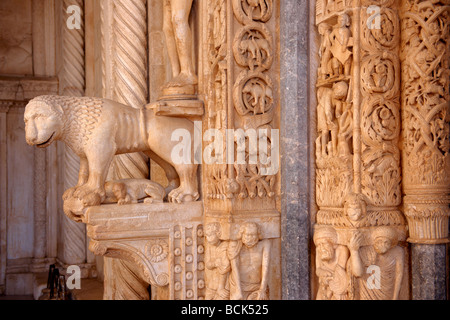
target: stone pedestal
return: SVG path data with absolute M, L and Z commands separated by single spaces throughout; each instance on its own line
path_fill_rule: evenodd
M 205 296 L 203 251 L 203 207 L 201 202 L 179 204 L 160 204 L 112 205 L 105 205 L 87 209 L 83 222 L 87 224 L 87 231 L 90 238 L 90 250 L 98 255 L 114 258 L 131 263 L 121 268 L 115 268 L 113 276 L 121 278 L 126 277 L 123 282 L 115 282 L 115 290 L 122 292 L 121 299 L 135 299 L 139 296 L 138 291 L 144 291 L 148 285 L 168 291 L 168 299 L 173 300 L 179 299 L 194 300 L 200 299 Z M 117 288 L 122 284 L 131 283 L 145 288 Z M 132 266 L 134 270 L 127 270 Z

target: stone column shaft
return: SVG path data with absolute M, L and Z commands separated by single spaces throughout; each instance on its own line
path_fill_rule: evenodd
M 60 89 L 62 95 L 80 97 L 84 96 L 85 90 L 85 36 L 84 13 L 84 0 L 64 0 L 62 6 L 61 14 L 62 18 L 61 24 L 62 28 L 62 68 L 60 76 Z M 67 216 L 62 215 L 62 236 L 63 250 L 61 258 L 65 264 L 82 264 L 86 262 L 86 225 L 72 221 Z M 78 184 L 79 159 L 70 148 L 65 147 L 64 156 L 64 190 L 74 187 Z M 66 23 L 68 16 L 67 9 L 71 6 L 77 6 L 80 10 L 80 28 L 69 29 Z
M 450 128 L 449 53 L 450 36 L 449 31 L 449 18 L 450 7 L 448 1 L 422 1 L 402 0 L 402 102 L 403 132 L 403 167 L 404 173 L 403 186 L 405 214 L 408 220 L 412 259 L 412 299 L 430 299 L 437 300 L 446 299 L 448 275 L 448 255 L 445 243 L 449 243 L 450 146 L 449 137 Z

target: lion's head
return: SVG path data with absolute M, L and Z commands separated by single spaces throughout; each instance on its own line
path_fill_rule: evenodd
M 61 135 L 63 126 L 63 108 L 57 104 L 51 96 L 40 96 L 30 101 L 26 107 L 24 116 L 26 136 L 26 140 L 29 145 L 44 148 L 50 145 L 55 140 L 59 139 Z

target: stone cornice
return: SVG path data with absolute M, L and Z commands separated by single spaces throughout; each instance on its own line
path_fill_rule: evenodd
M 7 104 L 3 102 L 7 100 L 12 107 L 20 104 L 41 95 L 58 94 L 58 78 L 45 78 L 23 77 L 6 77 L 2 76 L 0 79 L 0 100 L 2 106 Z

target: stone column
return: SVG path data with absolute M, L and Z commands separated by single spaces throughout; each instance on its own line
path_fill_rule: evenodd
M 405 220 L 399 208 L 402 199 L 401 192 L 400 152 L 398 146 L 400 135 L 400 67 L 399 60 L 400 28 L 397 1 L 389 0 L 380 2 L 359 0 L 332 1 L 316 0 L 316 23 L 320 35 L 319 66 L 317 84 L 316 199 L 319 209 L 316 220 L 314 239 L 316 250 L 316 272 L 318 287 L 316 299 L 354 299 L 375 300 L 408 299 L 408 276 Z M 377 287 L 370 281 L 378 281 Z
M 5 294 L 6 284 L 7 249 L 7 200 L 7 192 L 5 191 L 0 193 L 0 295 Z M 6 128 L 7 122 L 6 123 L 7 114 L 10 108 L 9 103 L 2 102 L 0 105 L 0 190 L 7 190 L 7 144 L 7 132 Z
M 310 265 L 308 257 L 310 256 L 310 200 L 309 196 L 311 180 L 310 170 L 311 166 L 310 154 L 307 142 L 309 138 L 309 113 L 310 99 L 308 88 L 310 79 L 307 61 L 309 60 L 309 5 L 307 1 L 287 0 L 282 0 L 280 4 L 281 70 L 280 75 L 281 87 L 285 88 L 281 93 L 281 148 L 281 205 L 282 217 L 281 221 L 282 235 L 282 298 L 292 300 L 307 300 L 311 299 L 310 286 Z
M 102 0 L 101 5 L 102 63 L 102 75 L 103 97 L 117 101 L 135 108 L 143 108 L 147 102 L 148 98 L 147 68 L 148 64 L 147 57 L 148 44 L 147 35 L 147 0 L 122 0 L 118 1 Z M 127 262 L 105 257 L 105 284 L 104 299 L 108 300 L 113 299 L 148 300 L 147 283 L 143 282 L 130 268 L 123 268 L 131 265 Z M 148 178 L 149 174 L 148 160 L 146 156 L 140 153 L 117 155 L 113 161 L 109 174 L 109 179 L 144 178 Z M 126 287 L 134 287 L 134 290 L 127 290 Z
M 46 206 L 47 190 L 46 167 L 46 150 L 39 149 L 35 148 L 34 153 L 34 173 L 35 171 L 34 180 L 34 255 L 34 259 L 42 259 L 46 257 L 47 249 L 46 243 L 47 239 L 47 227 L 47 215 Z
M 449 100 L 449 30 L 448 26 L 450 6 L 447 1 L 418 1 L 402 0 L 402 106 L 403 128 L 403 169 L 404 207 L 409 226 L 409 240 L 411 244 L 412 264 L 412 298 L 419 300 L 443 300 L 447 299 L 448 263 L 449 223 L 450 160 L 449 123 L 450 119 Z
M 103 97 L 116 101 L 135 108 L 142 108 L 146 105 L 148 97 L 147 68 L 147 51 L 148 47 L 147 34 L 147 13 L 146 0 L 134 0 L 112 1 L 101 1 L 102 35 Z M 109 177 L 111 179 L 144 178 L 149 177 L 148 158 L 141 153 L 117 155 L 111 166 Z
M 62 66 L 60 74 L 60 94 L 67 96 L 74 96 L 79 97 L 84 96 L 85 86 L 85 63 L 84 0 L 64 0 L 62 5 L 61 12 L 62 19 L 61 23 L 62 31 Z M 60 256 L 65 264 L 82 264 L 86 262 L 86 225 L 73 221 L 63 214 L 61 219 L 63 251 Z M 78 182 L 79 158 L 75 155 L 71 149 L 66 146 L 64 152 L 64 190 L 74 187 Z M 69 29 L 66 23 L 68 16 L 67 9 L 71 6 L 77 6 L 80 10 L 80 28 Z

